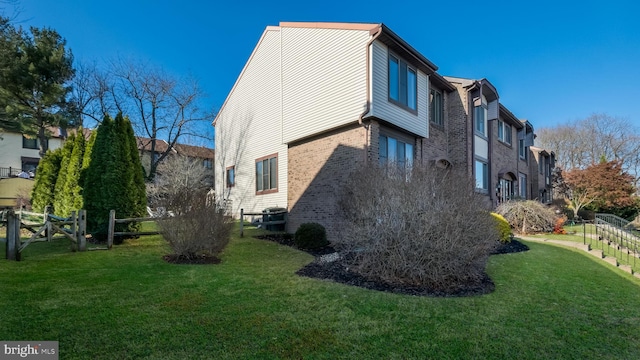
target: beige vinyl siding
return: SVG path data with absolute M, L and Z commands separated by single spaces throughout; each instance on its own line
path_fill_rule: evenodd
M 372 48 L 372 95 L 370 115 L 386 121 L 421 137 L 428 137 L 428 76 L 424 73 L 420 71 L 417 72 L 417 114 L 388 101 L 388 47 L 379 41 L 374 41 Z
M 216 171 L 216 195 L 218 199 L 225 198 L 231 200 L 234 215 L 238 216 L 241 207 L 247 212 L 260 211 L 267 207 L 287 207 L 287 146 L 282 142 L 280 121 L 281 117 L 280 58 L 280 34 L 278 28 L 269 27 L 264 33 L 233 88 L 216 119 L 216 157 L 215 161 Z M 278 192 L 256 196 L 255 169 L 255 160 L 263 156 L 278 153 Z M 235 186 L 227 189 L 224 178 L 228 166 L 235 166 Z
M 361 113 L 366 109 L 366 44 L 370 38 L 369 31 L 356 30 L 283 27 L 281 31 L 282 43 L 282 102 L 283 106 L 282 121 L 283 142 L 287 143 L 313 135 L 357 121 Z

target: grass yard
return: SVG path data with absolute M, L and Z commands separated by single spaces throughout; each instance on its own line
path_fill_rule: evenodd
M 617 258 L 618 262 L 623 265 L 630 265 L 635 272 L 640 272 L 640 259 L 636 258 L 626 252 L 626 250 L 618 250 L 613 244 L 609 244 L 605 241 L 601 241 L 595 238 L 596 234 L 594 226 L 592 224 L 588 224 L 584 229 L 582 225 L 568 226 L 563 227 L 569 233 L 565 234 L 544 234 L 530 235 L 533 237 L 544 239 L 568 241 L 584 244 L 589 244 L 593 250 L 602 250 L 605 256 L 609 256 Z
M 467 298 L 427 298 L 377 292 L 319 280 L 299 277 L 293 273 L 313 259 L 310 255 L 287 247 L 249 237 L 232 239 L 220 265 L 170 265 L 160 259 L 169 250 L 160 236 L 147 236 L 104 251 L 72 253 L 66 240 L 29 245 L 21 262 L 4 261 L 4 246 L 0 253 L 0 340 L 59 340 L 61 359 L 268 359 L 291 358 L 320 359 L 496 358 L 527 359 L 640 359 L 640 281 L 585 254 L 545 244 L 529 243 L 530 252 L 491 256 L 488 272 L 496 284 L 496 291 L 488 295 Z

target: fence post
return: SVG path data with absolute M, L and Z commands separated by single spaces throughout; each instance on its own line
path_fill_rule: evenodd
M 78 251 L 86 251 L 86 210 L 79 210 L 78 233 L 78 238 L 77 236 L 78 244 Z
M 71 214 L 71 237 L 75 239 L 75 244 L 72 244 L 74 251 L 78 251 L 79 243 L 78 245 L 77 232 L 77 220 L 76 211 L 72 211 Z
M 244 213 L 243 208 L 241 208 L 240 211 L 240 237 L 243 237 L 243 231 Z
M 108 229 L 107 246 L 108 249 L 111 249 L 113 244 L 113 240 L 115 227 L 115 210 L 110 210 L 109 217 Z
M 16 230 L 15 223 L 17 222 L 19 224 L 19 220 L 17 216 L 12 209 L 7 212 L 7 219 L 6 242 L 6 258 L 9 260 L 19 260 L 18 256 L 19 244 L 19 231 L 16 235 Z M 16 236 L 18 240 L 16 245 Z M 19 226 L 18 224 L 18 230 Z

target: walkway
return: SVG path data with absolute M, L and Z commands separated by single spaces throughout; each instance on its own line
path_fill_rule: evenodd
M 598 258 L 611 265 L 619 268 L 622 270 L 631 274 L 637 278 L 640 278 L 640 273 L 634 273 L 630 265 L 623 265 L 619 264 L 616 258 L 611 256 L 605 256 L 602 250 L 596 249 L 591 250 L 589 244 L 585 244 L 578 242 L 558 240 L 525 236 L 517 236 L 515 237 L 527 241 L 551 244 L 563 246 L 573 248 L 584 251 Z

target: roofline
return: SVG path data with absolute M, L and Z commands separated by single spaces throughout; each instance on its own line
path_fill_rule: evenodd
M 297 28 L 310 28 L 325 29 L 348 30 L 361 30 L 372 31 L 377 29 L 381 24 L 377 23 L 355 23 L 323 22 L 280 22 L 278 27 Z
M 405 41 L 388 27 L 383 23 L 379 24 L 382 28 L 383 35 L 387 35 L 393 40 L 400 46 L 402 47 L 407 51 L 413 54 L 418 61 L 422 62 L 426 66 L 432 70 L 432 72 L 435 72 L 439 69 L 436 65 L 425 57 L 418 51 Z
M 510 117 L 511 122 L 516 125 L 517 128 L 523 128 L 524 126 L 514 114 L 501 103 L 499 101 L 499 113 L 501 114 L 505 114 L 509 119 Z

